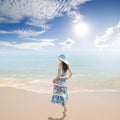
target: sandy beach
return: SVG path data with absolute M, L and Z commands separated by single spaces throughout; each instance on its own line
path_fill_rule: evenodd
M 61 106 L 52 104 L 50 103 L 51 95 L 52 94 L 42 94 L 26 91 L 8 87 L 2 87 L 4 88 L 0 88 L 0 120 L 120 120 L 120 103 L 119 105 L 120 97 L 120 93 L 118 92 L 84 92 L 72 94 L 69 94 L 69 101 L 67 106 L 68 110 L 66 114 L 62 114 L 62 110 L 63 110 Z

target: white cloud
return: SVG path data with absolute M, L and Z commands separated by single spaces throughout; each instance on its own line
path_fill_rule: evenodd
M 33 18 L 26 22 L 27 26 L 28 25 L 40 27 L 43 29 L 48 30 L 46 29 L 50 29 L 51 25 L 46 23 L 48 22 L 45 20 L 33 19 Z
M 49 40 L 50 39 L 47 39 L 43 40 L 36 42 L 22 43 L 17 44 L 12 42 L 4 42 L 0 41 L 0 46 L 15 48 L 20 49 L 28 49 L 35 50 L 39 50 L 44 47 L 49 46 L 55 46 L 54 42 L 55 41 L 51 39 Z
M 20 36 L 25 37 L 35 37 L 40 35 L 46 32 L 44 31 L 46 30 L 38 31 L 37 31 L 29 29 L 30 30 L 16 30 L 13 32 Z
M 60 45 L 66 48 L 70 48 L 74 43 L 74 41 L 69 38 L 63 42 L 59 43 Z
M 71 6 L 76 8 L 77 10 L 77 6 L 80 4 L 82 4 L 88 1 L 91 1 L 89 0 L 71 0 L 70 3 Z
M 0 3 L 0 22 L 19 22 L 25 17 L 27 17 L 29 18 L 27 22 L 25 23 L 27 24 L 36 26 L 40 26 L 44 28 L 50 27 L 46 24 L 47 22 L 48 21 L 58 16 L 62 16 L 66 11 L 66 13 L 69 12 L 68 16 L 69 14 L 70 16 L 70 11 L 74 9 L 77 10 L 78 5 L 82 4 L 87 1 L 90 1 L 88 0 L 55 0 L 7 0 L 3 1 L 1 0 Z M 9 21 L 7 20 L 10 19 Z
M 95 46 L 99 48 L 111 48 L 120 47 L 120 21 L 117 25 L 112 27 L 108 28 L 103 36 L 97 36 L 97 37 L 95 41 Z
M 75 11 L 68 11 L 68 13 L 67 13 L 70 17 L 73 23 L 77 23 L 82 21 L 83 20 L 83 16 L 82 15 L 81 16 L 79 12 Z
M 18 37 L 28 40 L 35 41 L 31 43 L 24 43 L 18 44 L 6 42 L 0 43 L 0 45 L 2 44 L 6 46 L 22 49 L 38 49 L 46 45 L 54 46 L 54 42 L 49 40 L 50 41 L 42 41 L 37 38 L 40 35 L 46 32 L 51 26 L 49 21 L 55 18 L 56 17 L 66 15 L 63 13 L 65 13 L 71 18 L 73 23 L 74 23 L 78 22 L 82 20 L 82 17 L 78 11 L 77 13 L 78 7 L 79 5 L 84 3 L 90 0 L 0 0 L 0 23 L 19 23 L 25 18 L 24 24 L 40 27 L 43 29 L 41 31 L 37 31 L 29 29 L 22 29 L 7 31 L 2 30 L 1 29 L 0 34 L 14 34 L 18 35 Z M 71 47 L 73 45 L 74 41 L 68 38 L 67 40 L 59 44 L 67 48 Z
M 7 18 L 0 16 L 0 22 L 9 22 L 9 20 Z
M 13 32 L 11 31 L 0 30 L 0 34 L 13 34 Z
M 0 30 L 0 34 L 15 34 L 22 38 L 25 37 L 23 38 L 28 37 L 35 37 L 40 35 L 46 32 L 44 31 L 46 30 L 37 31 L 30 29 L 28 29 L 24 30 L 26 29 L 22 29 L 20 30 L 19 28 L 18 30 L 8 31 Z
M 18 21 L 16 20 L 14 20 L 4 16 L 5 17 L 1 16 L 0 17 L 0 23 L 18 23 Z
M 12 43 L 1 41 L 0 42 L 0 46 L 11 46 L 12 44 Z

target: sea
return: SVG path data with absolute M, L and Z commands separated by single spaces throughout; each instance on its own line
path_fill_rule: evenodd
M 54 54 L 56 53 L 48 52 L 44 53 L 38 52 L 1 52 L 0 55 L 0 87 L 12 87 L 18 89 L 22 89 L 28 91 L 40 93 L 52 93 L 53 87 L 52 79 L 54 79 L 58 73 L 58 65 L 60 62 L 57 57 L 60 53 Z M 75 52 L 77 53 L 71 52 L 73 53 L 66 53 L 67 59 L 69 61 L 69 65 L 73 73 L 73 74 L 72 78 L 67 81 L 68 91 L 69 93 L 90 92 L 120 92 L 120 55 L 118 54 L 114 54 L 92 53 Z

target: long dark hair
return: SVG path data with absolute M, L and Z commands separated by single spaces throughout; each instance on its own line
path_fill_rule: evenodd
M 68 69 L 68 65 L 64 62 L 62 60 L 62 64 L 64 72 L 66 72 Z

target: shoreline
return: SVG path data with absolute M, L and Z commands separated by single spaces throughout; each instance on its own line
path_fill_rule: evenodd
M 68 90 L 68 94 L 74 94 L 87 93 L 95 93 L 93 92 L 98 93 L 120 93 L 120 90 L 116 89 L 81 89 L 79 90 Z M 14 87 L 8 86 L 0 86 L 0 90 L 2 88 L 9 88 L 19 90 L 23 90 L 23 91 L 35 93 L 40 94 L 52 94 L 52 90 L 50 91 L 43 91 L 45 90 L 41 91 L 31 90 L 27 89 Z
M 106 88 L 96 89 L 90 89 L 92 88 L 88 89 L 85 88 L 81 89 L 81 88 L 78 90 L 68 90 L 69 95 L 70 94 L 74 94 L 85 93 L 89 92 L 87 93 L 91 93 L 94 92 L 92 93 L 97 92 L 95 93 L 106 92 L 106 93 L 109 92 L 107 93 L 112 92 L 114 93 L 115 92 L 120 93 L 120 90 L 118 89 L 110 89 Z M 43 91 L 39 90 L 40 91 L 30 89 L 26 89 L 21 87 L 20 89 L 20 87 L 10 86 L 0 86 L 0 90 L 2 88 L 9 88 L 19 90 L 23 90 L 27 92 L 31 92 L 41 94 L 52 94 L 52 86 L 50 91 L 41 90 Z

